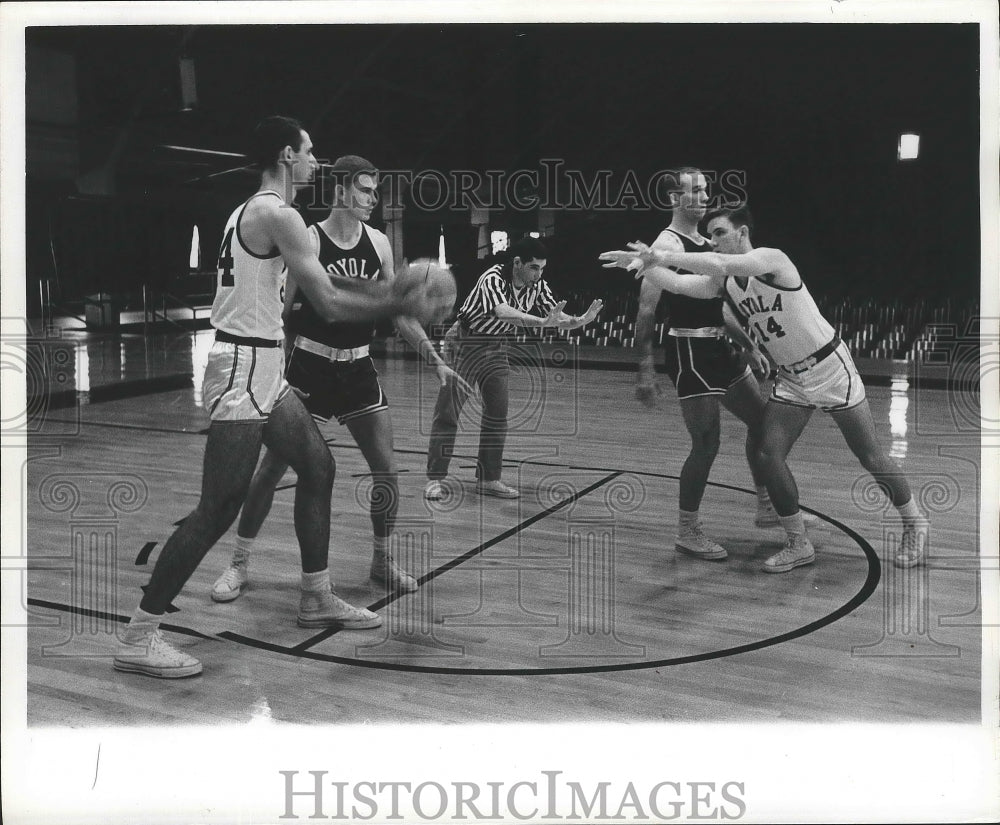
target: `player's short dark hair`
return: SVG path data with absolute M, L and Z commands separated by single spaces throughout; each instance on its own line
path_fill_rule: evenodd
M 693 178 L 703 173 L 700 168 L 689 166 L 682 166 L 675 169 L 666 170 L 657 178 L 657 201 L 661 204 L 671 204 L 671 194 L 681 194 L 685 191 L 680 178 L 686 174 Z
M 509 260 L 512 261 L 516 256 L 523 263 L 533 259 L 546 259 L 548 255 L 546 248 L 539 239 L 530 236 L 526 236 L 514 242 L 509 249 Z
M 274 115 L 265 118 L 258 123 L 254 131 L 250 155 L 253 165 L 261 170 L 275 167 L 282 151 L 288 145 L 296 152 L 301 150 L 303 126 L 298 120 L 289 117 Z
M 367 174 L 373 177 L 378 176 L 378 169 L 372 162 L 358 155 L 345 155 L 336 159 L 332 165 L 323 170 L 331 187 L 341 185 L 346 187 L 354 183 L 357 177 L 363 174 Z
M 745 204 L 732 208 L 717 208 L 708 212 L 705 218 L 706 224 L 712 220 L 718 218 L 726 218 L 737 228 L 744 226 L 748 229 L 748 236 L 752 238 L 754 229 L 754 222 L 753 217 L 747 205 Z

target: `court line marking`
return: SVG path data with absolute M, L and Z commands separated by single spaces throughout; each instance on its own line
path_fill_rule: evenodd
M 227 630 L 211 636 L 187 627 L 164 623 L 160 626 L 165 630 L 202 639 L 221 639 L 263 651 L 335 664 L 403 672 L 449 675 L 498 676 L 534 676 L 588 674 L 651 669 L 714 660 L 775 646 L 810 634 L 841 619 L 865 603 L 875 591 L 881 578 L 881 565 L 877 553 L 865 539 L 846 525 L 822 514 L 818 514 L 854 540 L 866 557 L 868 570 L 864 583 L 853 597 L 838 609 L 803 626 L 779 635 L 733 647 L 673 658 L 602 665 L 537 668 L 468 668 L 405 664 L 381 661 L 368 661 L 355 658 L 326 654 L 303 648 L 304 644 L 317 644 L 320 639 L 314 638 L 293 648 L 248 637 Z M 68 613 L 113 620 L 125 624 L 131 617 L 32 598 L 28 598 L 29 605 Z M 597 487 L 607 483 L 610 479 L 601 479 Z M 566 501 L 555 506 L 564 506 L 572 502 Z
M 615 472 L 545 509 L 529 517 L 525 520 L 462 554 L 451 559 L 417 579 L 421 586 L 484 552 L 491 547 L 516 535 L 541 520 L 555 513 L 620 476 L 623 472 Z M 340 632 L 341 628 L 327 628 L 309 639 L 290 649 L 294 652 L 304 651 Z M 377 611 L 408 594 L 395 591 L 368 606 L 368 610 Z
M 105 620 L 112 620 L 122 624 L 127 624 L 132 617 L 88 608 L 78 607 L 36 598 L 30 597 L 26 600 L 29 606 L 40 607 L 66 613 Z M 218 636 L 201 632 L 185 626 L 174 625 L 163 621 L 159 628 L 172 632 L 205 640 L 216 640 Z
M 425 674 L 475 676 L 539 676 L 588 674 L 642 670 L 696 663 L 738 655 L 774 646 L 803 637 L 837 621 L 855 610 L 872 596 L 881 578 L 881 564 L 876 553 L 869 543 L 847 526 L 831 520 L 858 544 L 868 561 L 868 572 L 864 583 L 854 596 L 838 609 L 803 626 L 776 636 L 724 649 L 658 660 L 601 665 L 539 668 L 467 668 L 404 664 L 380 661 L 370 661 L 321 653 L 306 649 L 300 650 L 243 636 L 227 631 L 211 636 L 190 629 L 167 624 L 160 625 L 166 630 L 204 639 L 222 639 L 263 651 L 329 663 L 374 669 Z M 61 611 L 106 619 L 111 618 L 121 623 L 129 622 L 128 617 L 29 598 L 27 604 Z
M 612 672 L 663 667 L 710 660 L 757 650 L 807 635 L 846 616 L 870 598 L 881 579 L 881 564 L 875 551 L 863 537 L 843 523 L 800 504 L 801 509 L 811 513 L 836 527 L 854 540 L 868 560 L 868 573 L 864 583 L 854 597 L 832 613 L 801 627 L 775 637 L 726 649 L 670 659 L 627 663 L 557 668 L 454 668 L 369 661 L 318 653 L 307 649 L 336 634 L 341 628 L 329 628 L 311 639 L 291 648 L 225 631 L 208 637 L 200 632 L 164 624 L 164 629 L 204 638 L 223 639 L 258 649 L 322 661 L 356 666 L 421 673 L 483 675 L 550 675 Z M 633 475 L 665 479 L 679 480 L 677 475 L 631 470 L 626 471 L 610 468 L 591 468 L 567 464 L 511 459 L 519 464 L 536 465 L 594 472 L 608 472 L 610 476 L 591 486 L 595 489 L 622 475 Z M 150 429 L 144 425 L 116 424 L 105 422 L 79 422 L 84 424 L 142 431 Z M 709 481 L 709 485 L 750 494 L 755 492 L 733 485 Z M 377 609 L 407 594 L 398 593 L 373 603 L 372 609 Z M 503 539 L 497 537 L 468 552 L 470 558 Z M 37 605 L 73 612 L 81 610 L 70 606 L 49 603 Z M 204 436 L 204 432 L 186 430 L 172 431 L 157 429 L 157 431 Z M 327 442 L 328 446 L 359 450 L 358 445 Z M 424 455 L 424 451 L 399 448 L 395 452 Z M 552 513 L 542 511 L 531 518 L 536 521 Z M 559 510 L 573 501 L 567 500 L 554 505 Z M 127 623 L 128 617 L 105 615 Z M 432 574 L 428 574 L 419 581 L 424 582 Z M 509 529 L 523 529 L 531 524 Z
M 295 652 L 293 648 L 263 642 L 226 631 L 217 635 L 223 638 L 263 650 L 308 658 L 313 660 L 378 669 L 415 673 L 491 676 L 537 676 L 587 674 L 641 670 L 695 663 L 733 656 L 774 646 L 808 635 L 847 616 L 867 601 L 875 591 L 881 578 L 881 563 L 876 552 L 864 538 L 850 528 L 834 519 L 825 519 L 842 530 L 856 542 L 864 554 L 868 563 L 868 571 L 864 582 L 855 595 L 843 605 L 832 612 L 803 626 L 776 636 L 724 649 L 658 660 L 601 665 L 536 668 L 469 668 L 403 664 L 381 661 L 369 661 L 306 650 Z

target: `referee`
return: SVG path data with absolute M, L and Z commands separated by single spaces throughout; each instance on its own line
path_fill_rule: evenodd
M 490 267 L 482 274 L 458 312 L 458 318 L 445 337 L 446 357 L 452 357 L 457 373 L 470 384 L 479 385 L 483 407 L 477 469 L 477 493 L 510 499 L 519 498 L 519 491 L 501 481 L 502 460 L 507 431 L 510 368 L 508 358 L 508 348 L 515 327 L 573 329 L 591 323 L 604 304 L 596 300 L 582 317 L 568 316 L 562 311 L 566 301 L 557 303 L 548 285 L 542 278 L 547 261 L 547 249 L 536 238 L 526 237 L 512 245 L 508 262 Z M 469 394 L 458 382 L 451 380 L 440 390 L 434 413 L 428 454 L 425 499 L 438 501 L 444 494 L 443 481 L 446 477 L 456 438 L 458 418 Z

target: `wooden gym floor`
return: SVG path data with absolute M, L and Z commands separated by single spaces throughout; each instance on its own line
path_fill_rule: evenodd
M 323 428 L 338 468 L 333 497 L 330 566 L 341 596 L 380 611 L 386 621 L 377 631 L 316 632 L 296 627 L 299 568 L 292 523 L 293 475 L 286 476 L 257 544 L 250 587 L 233 604 L 212 603 L 209 588 L 226 564 L 235 528 L 209 554 L 165 619 L 169 639 L 204 661 L 203 676 L 171 682 L 114 672 L 109 657 L 166 537 L 196 503 L 207 423 L 198 383 L 211 332 L 148 336 L 67 334 L 49 347 L 35 386 L 54 390 L 37 403 L 26 465 L 28 650 L 28 723 L 35 726 L 156 725 L 233 723 L 264 717 L 291 723 L 639 721 L 976 722 L 980 719 L 981 638 L 978 565 L 980 466 L 978 392 L 906 386 L 868 386 L 880 439 L 902 465 L 934 522 L 929 566 L 904 572 L 884 563 L 900 533 L 894 512 L 874 490 L 829 417 L 817 412 L 791 457 L 804 508 L 818 516 L 816 564 L 781 575 L 764 575 L 759 564 L 781 545 L 782 532 L 754 528 L 754 492 L 743 453 L 744 428 L 724 412 L 721 447 L 701 510 L 708 532 L 730 550 L 726 562 L 704 562 L 674 553 L 677 477 L 689 444 L 668 378 L 659 411 L 644 410 L 633 398 L 634 375 L 627 371 L 578 369 L 570 355 L 514 367 L 505 478 L 523 491 L 518 502 L 478 497 L 472 483 L 479 406 L 470 401 L 456 448 L 453 495 L 438 504 L 423 501 L 423 465 L 437 383 L 433 372 L 396 357 L 376 361 L 391 405 L 401 489 L 398 555 L 422 582 L 418 592 L 395 599 L 366 578 L 371 548 L 367 469 L 348 432 L 334 423 Z

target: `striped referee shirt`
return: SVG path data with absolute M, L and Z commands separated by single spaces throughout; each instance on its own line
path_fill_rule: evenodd
M 459 310 L 458 315 L 466 329 L 475 335 L 506 336 L 514 333 L 516 326 L 496 318 L 494 311 L 497 306 L 504 304 L 529 314 L 545 317 L 557 303 L 545 279 L 519 289 L 513 283 L 512 278 L 504 277 L 502 264 L 497 264 L 483 273 Z

